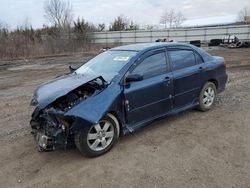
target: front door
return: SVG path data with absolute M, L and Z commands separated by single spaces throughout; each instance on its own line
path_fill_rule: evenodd
M 169 69 L 166 57 L 166 53 L 165 49 L 161 49 L 163 50 L 152 51 L 145 54 L 143 56 L 134 69 L 129 71 L 129 74 L 139 74 L 143 76 L 143 80 L 134 82 L 126 83 L 124 90 L 125 101 L 126 111 L 126 119 L 128 124 L 134 124 L 154 118 L 158 117 L 166 113 L 171 109 L 172 101 L 172 90 L 173 86 L 172 73 L 168 71 Z

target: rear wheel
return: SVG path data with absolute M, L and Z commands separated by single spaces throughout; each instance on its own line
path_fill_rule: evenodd
M 200 93 L 199 98 L 199 110 L 203 111 L 207 111 L 211 109 L 213 105 L 216 98 L 216 96 L 217 92 L 215 84 L 211 82 L 207 82 L 203 87 Z
M 89 157 L 96 157 L 105 153 L 109 151 L 115 144 L 119 136 L 119 125 L 117 120 L 113 115 L 109 114 L 100 120 L 98 124 L 83 127 L 79 133 L 75 135 L 75 143 L 80 152 L 85 155 Z

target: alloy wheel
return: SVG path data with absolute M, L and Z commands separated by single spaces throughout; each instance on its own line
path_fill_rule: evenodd
M 90 129 L 87 136 L 87 143 L 90 148 L 94 151 L 99 151 L 103 150 L 108 147 L 111 143 L 114 137 L 114 125 L 110 122 L 105 120 L 101 120 L 98 124 L 93 125 Z
M 209 87 L 205 89 L 203 96 L 203 103 L 206 107 L 210 107 L 213 103 L 215 98 L 215 92 L 213 88 L 211 87 Z

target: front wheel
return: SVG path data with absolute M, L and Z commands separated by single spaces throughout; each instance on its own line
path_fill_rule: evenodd
M 89 157 L 96 157 L 101 155 L 109 151 L 115 144 L 119 136 L 119 125 L 117 120 L 113 115 L 109 114 L 108 113 L 105 117 L 100 120 L 98 124 L 93 125 L 89 126 L 85 126 L 80 130 L 78 134 L 75 135 L 75 143 L 80 152 L 85 155 Z
M 216 98 L 216 96 L 217 92 L 215 84 L 211 82 L 207 82 L 203 87 L 200 93 L 199 98 L 199 110 L 203 111 L 207 111 L 211 109 L 213 105 Z

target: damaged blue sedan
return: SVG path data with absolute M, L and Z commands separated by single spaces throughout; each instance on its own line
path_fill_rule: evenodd
M 210 55 L 201 49 L 191 45 L 178 43 L 148 43 L 123 46 L 111 49 L 98 55 L 69 74 L 57 78 L 40 86 L 35 90 L 31 105 L 36 107 L 32 115 L 31 123 L 32 131 L 36 139 L 38 147 L 40 151 L 50 151 L 61 148 L 66 148 L 72 144 L 76 146 L 82 154 L 91 157 L 99 156 L 109 151 L 115 144 L 120 136 L 133 132 L 155 120 L 190 109 L 195 108 L 205 111 L 210 110 L 216 100 L 216 95 L 224 90 L 227 82 L 226 66 L 223 58 Z

